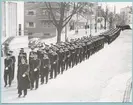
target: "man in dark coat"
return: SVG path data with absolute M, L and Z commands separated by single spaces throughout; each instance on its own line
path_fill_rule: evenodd
M 43 84 L 44 82 L 44 76 L 46 81 L 47 82 L 45 82 L 47 85 L 48 81 L 48 76 L 49 72 L 50 62 L 48 55 L 45 51 L 44 54 L 41 64 L 41 68 L 40 72 L 41 76 L 41 84 Z
M 69 62 L 70 52 L 66 46 L 65 48 L 65 59 L 66 57 L 65 62 L 65 69 L 67 70 L 69 66 Z
M 21 58 L 24 58 L 27 64 L 27 54 L 25 53 L 23 48 L 22 47 L 19 53 L 18 60 L 18 66 L 20 64 L 21 60 Z
M 34 83 L 36 83 L 35 89 L 39 88 L 38 87 L 39 77 L 39 71 L 41 64 L 41 62 L 39 58 L 38 60 L 37 52 L 34 52 L 34 58 L 31 62 L 30 69 L 31 79 L 30 77 L 31 83 L 31 91 L 34 87 Z
M 24 58 L 23 59 L 22 57 L 21 62 L 18 68 L 17 79 L 18 77 L 18 92 L 19 96 L 18 96 L 19 98 L 22 94 L 22 90 L 24 93 L 24 98 L 27 94 L 27 90 L 29 85 L 29 67 L 27 63 L 26 65 L 26 62 Z
M 65 56 L 65 53 L 62 47 L 61 47 L 59 51 L 59 63 L 58 74 L 60 74 L 60 71 L 63 75 L 64 68 L 65 58 L 64 60 Z
M 54 72 L 54 77 L 55 79 L 57 75 L 57 66 L 58 56 L 56 52 L 51 49 L 50 52 L 50 60 L 51 66 L 50 79 L 52 79 L 53 78 L 53 74 Z
M 13 60 L 12 69 L 12 79 L 13 81 L 14 77 L 15 65 L 16 59 L 14 55 L 13 56 L 13 51 L 9 51 L 9 52 L 11 55 L 11 59 Z
M 21 52 L 25 57 L 26 58 L 27 58 L 27 54 L 24 50 L 24 48 L 21 48 L 20 51 L 19 55 Z M 26 62 L 27 62 L 27 61 L 26 60 Z
M 29 64 L 30 66 L 32 59 L 33 61 L 34 55 L 34 50 L 32 48 L 29 54 Z
M 9 83 L 9 88 L 11 86 L 12 76 L 12 70 L 13 60 L 11 58 L 9 53 L 8 52 L 7 56 L 4 61 L 5 68 L 4 71 L 4 76 L 5 88 L 7 85 L 7 79 Z

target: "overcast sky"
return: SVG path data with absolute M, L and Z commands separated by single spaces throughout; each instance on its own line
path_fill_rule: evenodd
M 112 11 L 114 11 L 114 6 L 116 6 L 116 13 L 120 13 L 120 9 L 128 6 L 132 6 L 132 2 L 107 2 L 108 7 L 109 5 L 109 10 Z M 104 9 L 106 7 L 106 3 L 104 2 L 99 3 L 103 5 L 102 6 Z

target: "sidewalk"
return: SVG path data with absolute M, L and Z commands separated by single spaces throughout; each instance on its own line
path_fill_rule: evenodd
M 130 90 L 132 88 L 128 89 L 128 88 L 131 82 L 131 80 L 129 84 L 129 80 L 131 79 L 132 75 L 132 73 L 131 72 L 127 72 L 127 73 L 120 74 L 112 78 L 109 83 L 107 87 L 104 88 L 100 99 L 100 102 L 122 102 L 125 100 L 129 100 L 131 103 Z M 126 95 L 125 93 L 126 91 Z

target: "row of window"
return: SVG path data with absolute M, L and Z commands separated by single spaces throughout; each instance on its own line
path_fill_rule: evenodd
M 27 10 L 26 15 L 29 16 L 36 16 L 36 11 L 34 10 Z M 45 10 L 42 10 L 42 15 L 50 16 L 49 15 L 49 11 Z M 53 13 L 57 16 L 61 15 L 57 12 Z
M 27 28 L 36 28 L 36 23 L 34 22 L 28 22 L 25 24 Z M 51 22 L 47 21 L 46 21 L 42 23 L 42 27 L 54 27 L 54 26 Z
M 28 35 L 33 35 L 38 34 L 38 33 L 28 32 Z M 51 34 L 49 33 L 40 33 L 42 35 L 49 36 Z

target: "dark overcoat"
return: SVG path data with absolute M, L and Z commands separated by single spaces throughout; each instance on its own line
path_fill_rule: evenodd
M 28 64 L 20 64 L 18 68 L 18 75 L 17 73 L 18 81 L 18 89 L 25 90 L 23 89 L 28 89 L 29 83 L 28 70 L 29 66 L 28 68 Z M 23 75 L 24 74 L 27 76 L 23 77 Z

